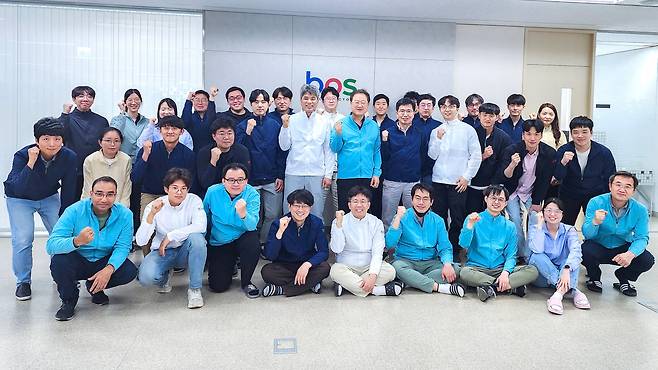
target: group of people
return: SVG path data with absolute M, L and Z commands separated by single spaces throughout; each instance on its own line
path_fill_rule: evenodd
M 442 121 L 431 118 L 437 102 L 433 95 L 409 92 L 395 103 L 396 121 L 388 117 L 389 97 L 359 89 L 350 96 L 351 111 L 346 117 L 336 111 L 339 95 L 337 89 L 306 84 L 300 90 L 301 112 L 290 109 L 293 92 L 281 86 L 272 93 L 256 88 L 248 97 L 252 110 L 244 108 L 245 92 L 237 86 L 226 90 L 227 112 L 216 112 L 217 87 L 188 94 L 181 117 L 172 98 L 161 99 L 154 120 L 140 115 L 141 92 L 129 88 L 119 106 L 121 113 L 109 121 L 90 110 L 96 95 L 90 86 L 78 86 L 72 90 L 73 104 L 65 104 L 60 118 L 44 118 L 34 123 L 34 142 L 15 153 L 11 172 L 4 183 L 12 235 L 13 269 L 17 280 L 16 299 L 30 300 L 34 212 L 38 213 L 50 235 L 45 247 L 51 257 L 50 270 L 63 303 L 54 318 L 67 321 L 73 317 L 79 294 L 78 280 L 83 280 L 94 304 L 109 303 L 105 290 L 138 279 L 142 285 L 156 286 L 159 293 L 170 293 L 173 270 L 185 268 L 189 273 L 188 308 L 203 307 L 202 280 L 207 268 L 209 291 L 228 291 L 239 264 L 241 288 L 248 298 L 319 293 L 326 276 L 334 280 L 334 294 L 398 296 L 405 287 L 463 297 L 470 286 L 482 302 L 502 293 L 524 297 L 528 283 L 556 289 L 546 306 L 553 314 L 563 314 L 562 297 L 570 294 L 577 309 L 591 308 L 586 295 L 578 289 L 579 265 L 585 266 L 589 280 L 584 284 L 589 291 L 602 292 L 600 264 L 617 264 L 615 289 L 630 297 L 638 294 L 632 283 L 655 262 L 648 250 L 648 209 L 631 197 L 639 184 L 634 174 L 617 170 L 611 150 L 592 140 L 593 121 L 586 117 L 576 117 L 569 123 L 571 142 L 559 128 L 557 109 L 550 103 L 541 104 L 537 114 L 523 120 L 524 96 L 515 93 L 507 99 L 508 116 L 503 119 L 500 108 L 476 94 L 466 97 L 467 117 L 459 116 L 460 100 L 450 94 L 438 100 Z M 260 269 L 266 286 L 259 288 L 251 281 L 261 256 L 270 261 Z M 141 247 L 144 258 L 138 268 L 128 257 L 134 245 Z M 585 214 L 582 243 L 574 225 L 582 208 Z M 329 254 L 334 253 L 336 262 L 329 266 Z M 367 114 L 372 103 L 374 115 Z

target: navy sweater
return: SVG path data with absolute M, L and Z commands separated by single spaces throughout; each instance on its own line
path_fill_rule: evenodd
M 280 113 L 275 109 L 267 114 L 267 116 L 276 120 L 279 124 L 280 125 L 282 125 L 282 114 Z M 287 113 L 286 114 L 290 115 L 294 114 L 294 112 L 292 108 L 289 108 Z
M 294 220 L 291 219 L 289 224 L 280 240 L 276 238 L 276 234 L 279 228 L 280 220 L 276 219 L 271 225 L 267 241 L 264 250 L 264 254 L 267 259 L 276 262 L 294 262 L 298 263 L 309 262 L 315 266 L 328 259 L 328 242 L 324 230 L 323 221 L 315 215 L 309 214 L 301 228 L 298 228 Z M 290 213 L 285 216 L 291 217 Z
M 91 111 L 84 112 L 74 109 L 71 113 L 67 114 L 62 113 L 59 118 L 65 129 L 64 137 L 65 145 L 76 153 L 77 157 L 78 176 L 82 176 L 82 166 L 87 156 L 99 150 L 100 150 L 99 139 L 101 133 L 105 128 L 109 127 L 108 121 L 103 117 Z
M 165 194 L 162 181 L 167 171 L 172 168 L 177 167 L 188 169 L 192 173 L 193 184 L 191 187 L 191 192 L 197 192 L 196 183 L 196 165 L 194 152 L 179 142 L 171 153 L 168 153 L 163 140 L 152 143 L 152 149 L 147 162 L 143 161 L 142 157 L 144 148 L 140 148 L 136 156 L 131 175 L 131 179 L 133 183 L 142 183 L 142 193 L 161 195 Z
M 413 125 L 421 131 L 423 135 L 423 142 L 426 147 L 429 143 L 429 137 L 432 130 L 442 124 L 442 123 L 430 117 L 426 120 L 422 119 L 417 113 L 413 120 Z M 426 151 L 422 159 L 421 170 L 421 176 L 424 177 L 432 174 L 435 161 L 430 158 Z
M 14 154 L 12 168 L 4 184 L 5 195 L 8 197 L 38 201 L 56 194 L 61 185 L 61 203 L 60 214 L 71 204 L 76 201 L 75 194 L 77 171 L 77 157 L 73 151 L 63 146 L 46 169 L 44 160 L 39 157 L 31 170 L 27 165 L 28 161 L 28 149 L 37 146 L 32 144 L 21 149 Z
M 475 128 L 480 144 L 481 150 L 484 151 L 484 147 L 491 146 L 493 150 L 493 154 L 489 157 L 481 162 L 480 167 L 476 175 L 471 181 L 471 185 L 480 187 L 483 186 L 487 186 L 492 184 L 502 159 L 503 152 L 511 143 L 510 137 L 503 131 L 496 127 L 495 126 L 491 134 L 487 139 L 485 129 L 479 125 Z
M 194 151 L 195 153 L 212 142 L 212 137 L 210 131 L 210 126 L 216 118 L 216 110 L 214 101 L 209 101 L 207 110 L 202 119 L 198 112 L 192 112 L 193 105 L 190 100 L 186 100 L 182 114 L 182 118 L 185 123 L 185 128 L 190 134 L 192 138 Z
M 252 116 L 239 123 L 236 127 L 236 138 L 235 142 L 246 146 L 249 151 L 251 159 L 251 167 L 249 179 L 249 183 L 253 186 L 268 184 L 273 182 L 277 179 L 284 179 L 286 158 L 287 153 L 280 148 L 278 139 L 281 126 L 275 119 L 267 116 L 261 117 Z M 257 123 L 250 135 L 246 135 L 247 121 L 251 118 L 255 119 Z
M 468 115 L 462 119 L 462 121 L 470 125 L 474 128 L 476 128 L 480 126 L 480 122 L 479 117 L 475 116 L 475 117 Z
M 495 183 L 503 184 L 511 195 L 518 188 L 519 180 L 523 173 L 523 162 L 527 152 L 524 141 L 508 146 L 503 152 Z M 555 167 L 555 158 L 556 150 L 541 141 L 538 148 L 539 152 L 535 167 L 535 179 L 531 196 L 533 205 L 539 205 L 545 199 Z M 521 161 L 515 168 L 511 178 L 507 178 L 504 174 L 504 170 L 511 163 L 511 156 L 516 153 L 520 154 Z
M 384 119 L 379 126 L 380 126 L 380 130 L 384 130 L 388 129 L 392 127 L 395 127 L 397 123 L 386 115 Z M 375 116 L 373 116 L 372 119 L 376 121 Z
M 511 137 L 513 143 L 517 143 L 522 141 L 523 125 L 524 121 L 523 118 L 520 118 L 516 126 L 514 126 L 510 117 L 507 117 L 500 122 L 497 126 Z
M 590 151 L 584 173 L 582 171 L 576 155 L 575 143 L 572 141 L 559 148 L 556 155 L 555 178 L 561 181 L 560 190 L 560 196 L 572 197 L 591 197 L 609 192 L 609 178 L 616 170 L 616 166 L 614 158 L 610 150 L 602 144 L 592 141 Z M 574 153 L 574 158 L 568 163 L 566 167 L 560 163 L 565 151 L 570 151 Z
M 395 122 L 386 128 L 382 125 L 382 131 L 388 130 L 388 141 L 381 141 L 382 175 L 385 180 L 397 182 L 416 182 L 420 181 L 422 159 L 427 152 L 427 145 L 423 139 L 423 133 L 413 123 L 408 129 L 406 134 L 401 131 Z
M 200 190 L 199 195 L 202 199 L 210 185 L 221 183 L 221 177 L 224 166 L 233 163 L 240 163 L 249 168 L 251 167 L 250 155 L 248 149 L 243 145 L 236 143 L 230 148 L 228 152 L 222 153 L 215 166 L 210 165 L 211 150 L 217 146 L 214 142 L 199 150 L 197 157 L 197 172 Z
M 230 109 L 226 111 L 219 113 L 218 111 L 218 118 L 220 114 L 221 116 L 225 118 L 232 122 L 233 126 L 235 127 L 242 121 L 246 119 L 251 118 L 251 112 L 245 108 L 245 112 L 243 114 L 239 115 L 231 111 Z

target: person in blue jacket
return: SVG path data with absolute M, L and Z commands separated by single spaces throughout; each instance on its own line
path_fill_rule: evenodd
M 294 114 L 294 110 L 290 107 L 293 96 L 291 89 L 285 86 L 280 86 L 275 89 L 272 94 L 272 97 L 274 101 L 274 110 L 268 113 L 267 116 L 275 119 L 281 126 L 283 123 L 283 116 L 287 115 L 288 117 L 293 114 Z
M 63 146 L 64 127 L 56 118 L 42 118 L 34 124 L 33 130 L 36 143 L 24 147 L 15 153 L 11 170 L 4 184 L 5 194 L 11 232 L 12 254 L 12 264 L 17 286 L 15 294 L 16 299 L 23 301 L 31 298 L 32 244 L 34 239 L 34 213 L 39 213 L 44 225 L 50 234 L 61 213 L 76 200 L 75 196 L 77 159 L 75 153 L 70 149 Z M 61 183 L 61 202 L 58 192 Z
M 198 90 L 195 92 L 189 92 L 185 103 L 181 117 L 185 124 L 186 129 L 192 137 L 194 153 L 196 153 L 202 148 L 211 143 L 211 137 L 210 126 L 215 120 L 217 116 L 215 102 L 214 100 L 218 93 L 217 87 L 211 87 L 210 94 L 204 90 Z
M 330 266 L 326 261 L 328 257 L 328 243 L 325 233 L 322 219 L 309 213 L 314 202 L 312 193 L 305 189 L 297 189 L 287 196 L 290 212 L 280 219 L 272 223 L 263 255 L 272 262 L 263 266 L 261 272 L 262 278 L 267 284 L 263 289 L 263 296 L 285 295 L 289 297 L 299 295 L 310 290 L 316 294 L 320 293 L 322 280 L 329 276 Z
M 50 270 L 57 287 L 62 304 L 55 316 L 55 320 L 66 321 L 73 317 L 79 295 L 78 280 L 86 280 L 85 285 L 93 303 L 100 305 L 108 305 L 109 299 L 103 290 L 129 283 L 136 277 L 138 271 L 136 267 L 127 257 L 132 246 L 133 220 L 131 211 L 120 203 L 116 203 L 117 185 L 113 178 L 105 176 L 97 179 L 93 182 L 90 197 L 79 201 L 67 208 L 55 226 L 46 244 L 46 249 L 51 258 Z
M 522 141 L 524 119 L 522 117 L 522 112 L 526 104 L 526 100 L 524 96 L 520 94 L 512 94 L 506 99 L 509 115 L 498 124 L 498 127 L 510 136 L 512 143 L 518 143 Z
M 586 287 L 591 291 L 601 293 L 602 289 L 600 264 L 608 264 L 620 266 L 614 273 L 619 282 L 613 284 L 613 288 L 628 296 L 637 296 L 637 290 L 629 281 L 637 281 L 639 275 L 651 269 L 655 262 L 654 256 L 646 249 L 649 241 L 649 218 L 647 208 L 632 197 L 638 185 L 638 179 L 634 174 L 624 171 L 617 171 L 609 179 L 609 192 L 592 198 L 588 203 L 582 230 L 585 240 L 582 246 L 583 259 L 582 263 L 586 268 L 589 279 L 586 283 Z
M 603 145 L 592 140 L 593 121 L 589 118 L 584 116 L 579 116 L 572 119 L 569 125 L 572 141 L 562 146 L 557 150 L 554 177 L 561 182 L 559 190 L 559 198 L 563 201 L 565 206 L 563 222 L 569 225 L 574 225 L 581 210 L 585 211 L 589 200 L 598 195 L 608 192 L 608 179 L 617 171 L 613 155 L 609 149 Z
M 436 98 L 428 93 L 420 95 L 414 91 L 409 91 L 404 96 L 416 101 L 417 113 L 414 117 L 412 125 L 423 133 L 423 137 L 424 145 L 428 146 L 431 132 L 443 123 L 432 117 L 436 103 Z M 421 169 L 421 182 L 431 185 L 432 183 L 432 174 L 435 161 L 430 158 L 427 153 L 425 153 L 422 160 Z

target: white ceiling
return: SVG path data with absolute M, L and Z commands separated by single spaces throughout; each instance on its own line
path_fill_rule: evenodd
M 281 0 L 268 1 L 238 0 L 141 0 L 137 3 L 141 7 L 157 9 L 200 10 L 212 10 L 242 12 L 275 14 L 378 19 L 392 19 L 422 21 L 439 21 L 474 24 L 569 28 L 615 31 L 652 33 L 658 34 L 658 7 L 642 6 L 643 1 L 658 2 L 657 0 L 625 0 L 616 5 L 604 4 L 589 4 L 557 1 L 533 0 L 418 0 L 413 1 L 391 0 Z M 48 0 L 49 3 L 61 3 L 127 7 L 133 8 L 137 2 L 133 0 Z

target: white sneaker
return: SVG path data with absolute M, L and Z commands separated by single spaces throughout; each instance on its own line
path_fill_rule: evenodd
M 202 307 L 204 304 L 203 299 L 201 293 L 201 289 L 188 289 L 188 308 L 193 309 Z
M 173 275 L 173 269 L 168 270 L 168 276 L 165 285 L 158 288 L 157 292 L 163 294 L 170 293 L 172 290 L 171 282 Z

